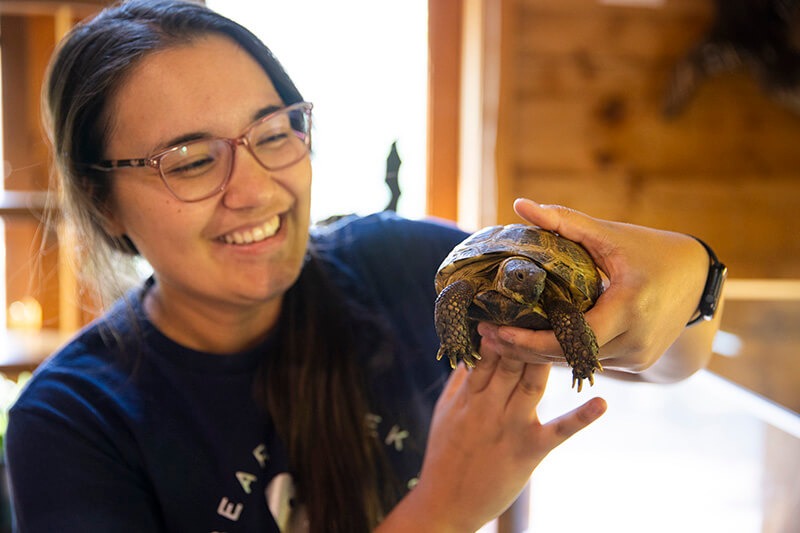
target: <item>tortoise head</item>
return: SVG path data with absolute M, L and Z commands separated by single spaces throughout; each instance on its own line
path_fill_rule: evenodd
M 529 259 L 520 257 L 511 257 L 503 261 L 499 266 L 495 286 L 501 294 L 522 304 L 533 304 L 538 302 L 545 285 L 546 271 Z

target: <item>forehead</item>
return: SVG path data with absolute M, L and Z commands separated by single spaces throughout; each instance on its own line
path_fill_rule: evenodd
M 113 155 L 117 150 L 153 149 L 158 142 L 186 133 L 199 132 L 222 136 L 234 136 L 253 119 L 253 113 L 267 105 L 284 105 L 270 79 L 254 58 L 228 37 L 210 36 L 152 53 L 141 60 L 128 75 L 114 96 L 108 109 L 108 123 L 111 127 L 107 150 Z

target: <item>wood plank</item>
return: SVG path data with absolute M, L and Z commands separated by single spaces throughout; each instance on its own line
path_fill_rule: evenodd
M 11 173 L 5 178 L 5 188 L 23 190 L 37 189 L 41 190 L 47 187 L 49 172 L 49 162 L 48 149 L 42 134 L 40 112 L 40 93 L 46 65 L 54 48 L 54 26 L 52 18 L 43 16 L 27 17 L 1 16 L 0 21 L 0 31 L 3 37 L 3 130 L 4 156 L 10 167 Z
M 459 150 L 461 59 L 461 35 L 462 7 L 461 0 L 429 0 L 429 16 L 428 20 L 429 34 L 427 158 L 427 203 L 426 212 L 430 215 L 455 221 L 457 217 Z
M 11 167 L 11 172 L 5 179 L 6 196 L 4 202 L 14 217 L 5 217 L 6 275 L 6 287 L 7 301 L 1 303 L 5 306 L 28 295 L 36 298 L 42 306 L 44 327 L 58 327 L 58 309 L 57 250 L 47 242 L 48 253 L 41 254 L 41 229 L 39 225 L 39 204 L 26 218 L 25 213 L 27 200 L 21 200 L 26 196 L 41 199 L 42 192 L 47 186 L 49 179 L 49 159 L 48 150 L 42 135 L 40 112 L 40 92 L 46 66 L 55 45 L 53 19 L 47 16 L 30 16 L 22 17 L 3 15 L 0 19 L 0 30 L 3 40 L 3 126 L 4 157 Z
M 747 76 L 731 76 L 707 82 L 684 114 L 671 121 L 663 119 L 660 109 L 660 95 L 645 93 L 640 85 L 638 93 L 622 88 L 617 92 L 588 92 L 579 98 L 560 95 L 527 99 L 518 102 L 518 119 L 515 126 L 516 161 L 523 167 L 534 169 L 565 169 L 589 171 L 620 165 L 636 171 L 746 173 L 773 173 L 800 168 L 800 153 L 789 139 L 800 138 L 800 116 L 794 115 L 776 103 L 768 100 Z
M 522 3 L 519 14 L 519 45 L 521 53 L 532 49 L 545 54 L 571 54 L 583 51 L 588 51 L 619 56 L 663 61 L 680 57 L 685 53 L 689 45 L 697 41 L 706 30 L 712 17 L 711 2 L 696 2 L 696 7 L 683 10 L 670 6 L 664 9 L 646 9 L 603 5 L 592 1 L 588 6 L 579 6 L 572 2 L 564 2 L 557 5 L 532 2 Z
M 3 0 L 0 4 L 0 14 L 32 16 L 53 16 L 57 13 L 59 9 L 63 8 L 66 2 L 62 1 L 12 0 Z M 97 12 L 101 8 L 112 3 L 110 0 L 88 0 L 74 1 L 70 0 L 69 5 L 75 14 L 81 17 L 89 16 Z
M 521 9 L 534 10 L 550 13 L 585 14 L 589 16 L 598 16 L 630 11 L 641 12 L 651 12 L 661 16 L 676 16 L 709 12 L 712 8 L 712 0 L 664 0 L 660 6 L 631 6 L 613 5 L 604 3 L 600 0 L 516 0 Z
M 516 196 L 527 196 L 540 202 L 565 205 L 599 218 L 628 222 L 668 230 L 694 234 L 709 242 L 728 266 L 732 277 L 749 278 L 800 278 L 800 239 L 791 236 L 800 235 L 800 218 L 796 214 L 800 190 L 800 181 L 790 174 L 779 176 L 735 176 L 726 181 L 702 174 L 693 174 L 679 177 L 669 174 L 649 174 L 635 175 L 610 171 L 592 174 L 553 172 L 525 173 L 518 175 L 511 193 L 501 201 L 511 202 Z M 505 218 L 502 223 L 516 221 Z

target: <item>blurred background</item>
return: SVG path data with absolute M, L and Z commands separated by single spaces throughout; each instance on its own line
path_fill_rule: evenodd
M 790 0 L 358 0 L 209 0 L 205 3 L 249 27 L 275 52 L 308 100 L 315 103 L 313 219 L 384 210 L 391 198 L 384 179 L 391 144 L 395 143 L 400 156 L 398 213 L 411 218 L 433 216 L 457 221 L 464 229 L 517 221 L 510 206 L 516 196 L 565 205 L 595 216 L 693 234 L 708 242 L 730 269 L 723 318 L 709 370 L 673 387 L 626 384 L 600 379 L 591 393 L 606 396 L 611 408 L 605 419 L 554 452 L 536 472 L 524 502 L 492 528 L 504 531 L 706 531 L 789 532 L 800 519 L 800 196 L 800 2 Z M 45 67 L 57 41 L 76 23 L 109 2 L 0 0 L 0 159 L 3 168 L 0 209 L 0 370 L 7 380 L 2 409 L 13 401 L 22 377 L 97 312 L 69 266 L 73 245 L 39 231 L 51 161 L 40 123 L 40 89 Z M 568 377 L 555 372 L 541 412 L 554 414 L 587 398 L 566 393 Z

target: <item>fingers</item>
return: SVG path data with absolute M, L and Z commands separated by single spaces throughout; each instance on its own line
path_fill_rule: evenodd
M 549 368 L 540 364 L 528 364 L 524 361 L 506 357 L 501 357 L 491 341 L 484 339 L 481 344 L 481 352 L 482 358 L 474 368 L 470 370 L 467 380 L 468 391 L 472 394 L 481 394 L 493 408 L 504 409 L 510 398 L 518 389 L 523 397 L 527 397 L 527 401 L 535 400 L 534 405 L 538 402 L 547 380 L 547 376 Z
M 496 365 L 494 372 L 490 380 L 485 389 L 486 397 L 493 403 L 499 407 L 504 408 L 508 401 L 512 393 L 520 382 L 527 363 L 500 357 Z
M 479 326 L 479 331 L 484 339 L 488 339 L 504 357 L 517 358 L 523 357 L 525 362 L 549 362 L 554 358 L 563 360 L 563 352 L 552 330 L 532 330 L 507 326 L 499 326 L 482 322 Z M 517 350 L 508 350 L 513 347 Z
M 544 393 L 549 375 L 550 365 L 546 364 L 527 364 L 506 406 L 506 412 L 509 422 L 517 426 L 524 426 L 537 420 L 536 409 Z
M 599 418 L 607 410 L 607 403 L 601 398 L 595 397 L 579 407 L 557 418 L 552 420 L 538 429 L 543 434 L 539 437 L 543 447 L 550 450 L 561 444 L 574 434 L 583 429 Z
M 467 377 L 468 373 L 465 365 L 462 360 L 451 373 L 440 396 L 441 399 L 448 400 L 454 396 Z
M 490 345 L 482 340 L 480 349 L 481 357 L 474 368 L 470 370 L 467 382 L 468 391 L 472 394 L 478 393 L 484 390 L 489 383 L 495 370 L 495 368 L 500 358 L 498 352 Z
M 549 230 L 554 231 L 566 238 L 580 243 L 586 248 L 599 265 L 602 259 L 613 252 L 613 246 L 608 237 L 609 223 L 589 216 L 583 213 L 561 206 L 541 205 L 529 199 L 517 199 L 514 203 L 514 208 L 517 214 L 529 222 Z

